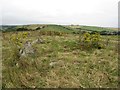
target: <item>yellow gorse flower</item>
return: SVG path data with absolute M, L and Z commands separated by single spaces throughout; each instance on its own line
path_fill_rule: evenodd
M 79 44 L 83 46 L 82 47 L 87 49 L 88 48 L 92 47 L 96 48 L 94 47 L 99 47 L 100 45 L 99 46 L 101 38 L 99 33 L 91 34 L 87 32 L 88 33 L 85 33 L 81 36 L 79 41 L 80 41 L 81 44 Z
M 10 39 L 13 44 L 20 47 L 22 46 L 22 42 L 24 38 L 27 38 L 28 34 L 27 32 L 20 32 L 16 34 L 13 34 Z

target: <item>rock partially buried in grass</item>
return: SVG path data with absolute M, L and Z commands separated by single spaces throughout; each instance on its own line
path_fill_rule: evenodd
M 26 42 L 23 47 L 23 49 L 22 47 L 19 51 L 20 56 L 27 56 L 29 54 L 34 54 L 35 52 L 35 50 L 32 45 L 37 44 L 44 43 L 42 39 L 39 38 L 33 41 L 34 42 L 26 41 Z
M 56 65 L 60 67 L 62 67 L 64 64 L 65 63 L 61 60 L 57 61 L 54 61 L 50 62 L 49 66 L 50 65 L 52 67 Z
M 39 38 L 35 40 L 30 44 L 38 44 L 43 43 L 45 42 L 41 39 Z
M 24 49 L 21 49 L 19 50 L 20 56 L 27 56 L 29 54 L 34 54 L 35 52 L 35 50 L 32 46 L 31 42 L 27 41 L 26 42 L 23 48 Z
M 52 62 L 48 65 L 53 66 L 57 64 L 57 62 Z
M 33 47 L 32 46 L 31 42 L 26 42 L 25 46 L 24 47 L 25 52 L 28 54 L 34 54 L 34 50 L 35 51 Z

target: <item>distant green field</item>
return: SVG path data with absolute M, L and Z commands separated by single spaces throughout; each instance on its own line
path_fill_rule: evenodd
M 99 31 L 97 32 L 106 31 L 110 31 L 108 32 L 115 31 L 111 28 L 107 28 L 94 26 L 82 26 L 78 25 L 80 26 L 70 26 L 68 27 L 74 28 L 78 28 L 79 30 L 79 28 L 83 30 L 90 31 Z

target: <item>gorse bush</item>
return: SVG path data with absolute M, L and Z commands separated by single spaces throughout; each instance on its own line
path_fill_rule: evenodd
M 26 40 L 25 39 L 27 38 L 28 34 L 28 32 L 18 32 L 20 33 L 15 33 L 10 36 L 10 41 L 12 52 L 11 51 L 12 54 L 11 55 L 10 62 L 15 62 L 13 63 L 8 64 L 11 66 L 17 65 L 16 64 L 20 58 L 20 49 L 23 48 L 24 44 Z
M 20 32 L 16 34 L 13 34 L 10 39 L 11 43 L 16 47 L 21 48 L 23 46 L 24 40 L 23 39 L 27 38 L 28 34 L 28 32 Z
M 91 37 L 92 46 L 96 48 L 99 48 L 100 47 L 100 43 L 101 39 L 100 38 L 100 34 L 96 33 L 94 34 L 92 34 Z
M 91 34 L 87 32 L 81 35 L 80 36 L 79 41 L 81 50 L 82 49 L 89 49 L 96 48 L 100 49 L 103 48 L 103 44 L 101 42 L 101 37 L 99 33 L 97 33 Z

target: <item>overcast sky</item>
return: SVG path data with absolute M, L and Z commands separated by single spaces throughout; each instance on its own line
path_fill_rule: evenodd
M 0 11 L 1 16 L 2 14 L 2 24 L 37 24 L 71 24 L 88 25 L 98 26 L 113 27 L 117 27 L 118 25 L 118 1 L 120 0 L 2 0 L 2 12 Z

